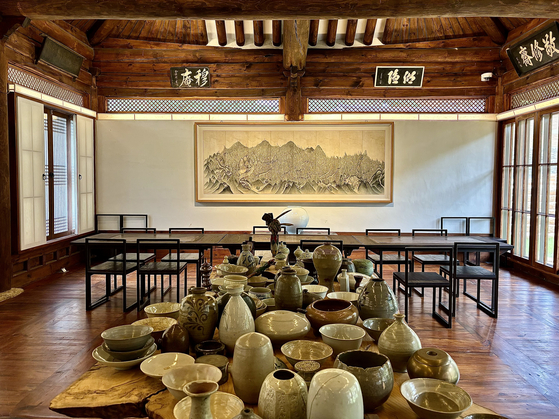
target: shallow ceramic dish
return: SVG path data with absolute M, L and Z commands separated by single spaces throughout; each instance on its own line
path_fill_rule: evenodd
M 165 330 L 173 325 L 178 323 L 178 320 L 170 317 L 150 317 L 138 320 L 132 323 L 132 325 L 145 325 L 149 326 L 153 328 L 151 335 L 155 339 L 156 343 L 160 340 Z
M 276 310 L 259 316 L 255 321 L 255 326 L 256 332 L 262 333 L 270 339 L 274 345 L 280 345 L 288 341 L 300 339 L 304 337 L 310 330 L 310 323 L 304 315 L 284 310 Z
M 233 264 L 221 264 L 216 267 L 217 274 L 220 276 L 233 275 L 246 275 L 247 271 L 248 273 L 248 268 L 244 266 L 240 266 Z
M 125 361 L 137 359 L 142 358 L 146 355 L 148 351 L 155 342 L 155 339 L 151 336 L 146 343 L 143 348 L 137 350 L 131 351 L 113 351 L 109 349 L 105 342 L 102 346 L 106 352 L 114 358 L 120 361 Z
M 296 340 L 285 343 L 280 349 L 283 354 L 291 364 L 293 366 L 300 361 L 315 361 L 322 365 L 325 360 L 332 355 L 333 349 L 325 343 L 313 341 L 300 340 Z
M 249 295 L 253 296 L 260 300 L 263 300 L 267 298 L 272 298 L 272 292 L 269 288 L 265 287 L 254 287 L 249 291 Z
M 184 387 L 187 383 L 198 380 L 205 380 L 219 382 L 222 377 L 222 372 L 216 367 L 212 365 L 202 363 L 198 364 L 194 363 L 183 367 L 172 369 L 163 375 L 162 381 L 172 395 L 178 400 L 183 399 L 186 395 L 183 390 Z
M 161 302 L 159 303 L 151 304 L 144 308 L 145 313 L 147 314 L 148 318 L 155 317 L 170 317 L 178 320 L 179 315 L 180 305 L 179 303 L 165 302 Z
M 153 330 L 152 326 L 142 325 L 123 325 L 108 329 L 102 332 L 101 336 L 109 348 L 114 351 L 130 351 L 140 349 L 144 346 L 149 339 Z
M 339 353 L 359 348 L 366 333 L 361 327 L 353 325 L 343 324 L 329 324 L 321 327 L 319 331 L 322 336 L 323 341 L 333 349 L 333 356 L 336 357 Z
M 354 292 L 332 292 L 327 294 L 327 298 L 332 299 L 340 299 L 351 302 L 353 304 L 357 307 L 357 301 L 360 295 Z
M 303 285 L 302 288 L 308 290 L 308 292 L 319 295 L 323 300 L 325 298 L 328 291 L 328 287 L 320 285 Z
M 383 331 L 395 321 L 394 319 L 382 318 L 370 318 L 363 321 L 363 326 L 372 339 L 377 343 Z
M 267 283 L 267 278 L 263 276 L 254 276 L 249 278 L 248 279 L 248 285 L 252 286 L 253 287 L 265 287 Z
M 172 369 L 194 364 L 195 362 L 194 358 L 189 355 L 182 353 L 168 352 L 155 355 L 152 356 L 142 362 L 140 366 L 141 371 L 149 377 L 161 379 L 163 375 Z
M 402 395 L 406 400 L 413 411 L 422 419 L 453 419 L 458 417 L 472 405 L 472 399 L 466 391 L 456 385 L 440 380 L 428 378 L 415 378 L 404 382 L 400 387 L 400 391 Z
M 244 404 L 242 400 L 236 396 L 232 394 L 218 391 L 210 396 L 210 409 L 214 419 L 231 419 L 240 414 L 244 408 Z M 174 406 L 173 413 L 176 419 L 190 419 L 191 401 L 191 397 L 185 397 Z
M 96 348 L 92 353 L 92 355 L 96 361 L 105 366 L 113 367 L 118 370 L 126 370 L 134 367 L 142 362 L 146 359 L 152 356 L 157 349 L 157 346 L 154 342 L 144 357 L 132 360 L 126 361 L 120 361 L 116 359 L 104 351 L 102 345 Z

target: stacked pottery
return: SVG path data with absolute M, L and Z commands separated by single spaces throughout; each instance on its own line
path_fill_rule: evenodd
M 275 359 L 272 344 L 269 338 L 259 333 L 253 332 L 244 334 L 236 341 L 231 372 L 234 386 L 235 394 L 242 399 L 245 403 L 257 404 L 262 385 L 267 376 L 274 370 L 274 363 Z
M 233 353 L 237 339 L 247 333 L 255 331 L 255 325 L 253 315 L 245 302 L 241 297 L 242 287 L 228 287 L 227 290 L 231 297 L 224 308 L 219 325 L 219 337 L 222 343 L 224 343 L 229 353 Z
M 307 419 L 363 419 L 364 415 L 363 401 L 361 389 L 358 380 L 350 372 L 335 368 L 331 368 L 320 371 L 313 376 L 308 392 L 307 411 Z
M 206 289 L 202 287 L 194 287 L 190 289 L 190 294 L 183 299 L 181 305 L 179 319 L 179 323 L 189 332 L 191 343 L 193 346 L 199 343 L 213 338 L 218 319 L 218 310 L 216 300 L 212 297 L 205 294 Z
M 393 315 L 399 311 L 397 301 L 392 289 L 388 286 L 384 280 L 373 277 L 362 290 L 359 296 L 357 303 L 361 319 L 365 320 L 369 318 L 392 318 Z
M 359 382 L 362 392 L 365 412 L 372 412 L 388 400 L 394 384 L 394 379 L 392 367 L 388 358 L 384 355 L 374 352 L 359 350 L 351 350 L 339 354 L 334 364 L 334 368 L 338 368 L 348 371 L 354 375 Z
M 257 262 L 254 256 L 251 252 L 251 244 L 242 244 L 242 251 L 237 261 L 237 266 L 244 266 L 248 268 L 247 275 L 253 274 L 256 269 Z
M 419 338 L 415 332 L 405 323 L 403 314 L 398 313 L 394 315 L 395 322 L 386 329 L 381 335 L 378 342 L 378 348 L 380 353 L 385 355 L 390 359 L 394 372 L 406 372 L 409 358 L 418 350 L 421 349 L 421 343 Z
M 306 419 L 307 409 L 307 387 L 302 377 L 286 369 L 279 369 L 269 374 L 263 382 L 258 401 L 258 410 L 263 419 Z
M 302 308 L 303 302 L 302 286 L 295 270 L 290 267 L 284 267 L 282 270 L 280 275 L 276 281 L 274 296 L 275 300 L 276 309 L 281 310 L 286 310 L 295 311 L 298 309 Z
M 318 276 L 319 284 L 328 287 L 329 292 L 333 292 L 333 286 L 334 280 L 340 268 L 342 261 L 342 255 L 339 249 L 329 243 L 325 243 L 314 250 L 312 260 Z

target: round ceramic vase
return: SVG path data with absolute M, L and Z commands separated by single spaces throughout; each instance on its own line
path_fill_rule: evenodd
M 418 350 L 421 349 L 421 343 L 419 338 L 415 332 L 405 323 L 403 314 L 398 313 L 394 315 L 395 322 L 386 329 L 381 335 L 378 342 L 378 348 L 380 353 L 386 355 L 391 361 L 392 367 L 395 372 L 406 372 L 409 358 Z
M 175 323 L 163 332 L 162 336 L 159 342 L 159 345 L 161 349 L 161 352 L 179 352 L 189 354 L 189 335 L 187 330 L 178 323 Z
M 218 311 L 216 299 L 206 294 L 206 289 L 202 287 L 195 287 L 190 289 L 190 294 L 183 299 L 181 305 L 179 318 L 179 322 L 189 333 L 191 344 L 194 345 L 213 338 L 218 319 Z
M 334 363 L 334 367 L 348 371 L 356 377 L 361 387 L 365 412 L 372 412 L 388 400 L 394 384 L 394 379 L 392 367 L 389 359 L 384 355 L 375 352 L 359 350 L 353 350 L 340 353 Z
M 245 302 L 241 297 L 242 287 L 235 287 L 233 288 L 228 288 L 228 292 L 231 296 L 224 309 L 219 324 L 219 338 L 226 347 L 229 353 L 233 353 L 237 339 L 247 333 L 255 331 L 255 325 L 253 316 L 249 308 Z
M 202 380 L 198 380 L 185 384 L 184 391 L 191 400 L 190 418 L 203 419 L 213 419 L 210 406 L 210 396 L 216 392 L 220 386 L 215 382 Z
M 296 274 L 296 271 L 289 267 L 284 267 L 281 272 L 281 274 L 276 281 L 274 296 L 275 299 L 276 309 L 294 311 L 303 307 L 303 298 L 301 282 Z
M 440 349 L 434 348 L 423 348 L 416 351 L 409 359 L 407 365 L 408 374 L 410 378 L 433 378 L 443 380 L 453 384 L 457 384 L 460 377 L 459 369 L 455 361 L 451 358 L 449 354 Z
M 303 378 L 289 370 L 285 369 L 279 369 L 269 374 L 262 385 L 258 401 L 258 410 L 263 419 L 306 419 L 307 410 L 307 387 Z
M 357 303 L 361 319 L 365 320 L 369 318 L 391 318 L 399 311 L 397 301 L 392 289 L 388 286 L 384 280 L 377 278 L 372 278 L 363 289 L 359 295 Z
M 342 254 L 338 248 L 328 243 L 326 243 L 314 249 L 312 260 L 318 276 L 319 284 L 328 287 L 329 292 L 333 292 L 333 287 L 334 279 L 340 268 L 342 261 Z
M 272 345 L 270 339 L 263 334 L 252 332 L 239 337 L 236 343 L 231 370 L 235 393 L 239 397 L 246 403 L 251 404 L 257 404 L 260 391 L 265 378 L 274 370 L 274 363 L 275 359 Z
M 248 268 L 248 270 L 246 274 L 247 276 L 253 273 L 256 269 L 257 264 L 256 260 L 254 256 L 250 251 L 251 245 L 249 244 L 244 244 L 240 247 L 242 247 L 242 251 L 237 261 L 237 266 L 244 266 Z
M 308 392 L 307 411 L 307 419 L 363 419 L 364 415 L 363 399 L 361 389 L 358 381 L 353 374 L 344 370 L 335 368 L 331 368 L 320 371 L 313 376 Z

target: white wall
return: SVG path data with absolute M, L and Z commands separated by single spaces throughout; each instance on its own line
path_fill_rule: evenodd
M 311 227 L 329 226 L 335 231 L 362 231 L 366 228 L 401 228 L 403 232 L 416 228 L 438 228 L 440 216 L 490 216 L 492 211 L 496 122 L 485 121 L 396 121 L 394 133 L 394 199 L 392 204 L 301 204 L 309 213 Z M 204 204 L 195 202 L 194 173 L 194 123 L 189 121 L 136 121 L 98 120 L 97 124 L 96 153 L 97 213 L 146 213 L 150 215 L 150 226 L 159 229 L 174 227 L 204 227 L 209 230 L 251 230 L 253 225 L 264 225 L 260 218 L 264 212 L 278 213 L 289 204 Z

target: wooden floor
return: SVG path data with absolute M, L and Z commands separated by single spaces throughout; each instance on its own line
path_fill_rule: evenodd
M 461 372 L 460 386 L 469 392 L 476 403 L 511 418 L 526 419 L 559 418 L 559 289 L 555 286 L 501 269 L 499 319 L 493 319 L 478 311 L 473 301 L 461 296 L 458 301 L 456 322 L 451 330 L 443 328 L 430 315 L 431 300 L 429 292 L 424 299 L 416 295 L 412 295 L 410 324 L 418 334 L 424 347 L 438 347 L 450 353 L 457 363 Z M 49 401 L 95 363 L 91 355 L 93 349 L 102 343 L 100 333 L 109 327 L 130 323 L 146 315 L 136 312 L 122 313 L 122 302 L 119 293 L 108 303 L 90 312 L 85 312 L 84 287 L 84 270 L 80 268 L 64 274 L 58 274 L 28 286 L 23 294 L 0 304 L 0 417 L 63 417 L 48 410 Z M 392 272 L 386 267 L 384 276 L 391 286 Z M 404 297 L 400 291 L 399 298 L 402 306 Z M 174 301 L 175 293 L 165 297 Z M 354 252 L 354 258 L 363 256 Z M 190 270 L 189 278 L 195 277 Z

